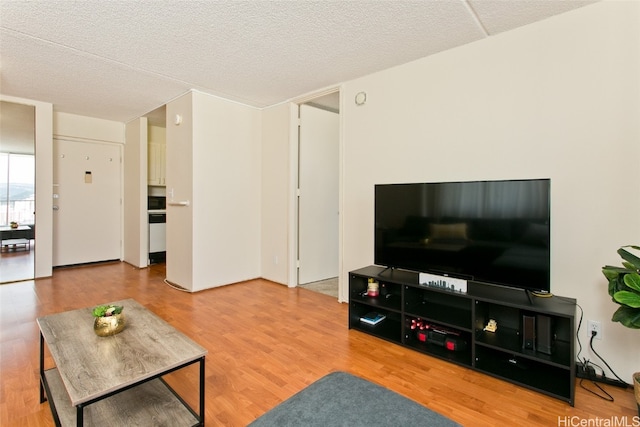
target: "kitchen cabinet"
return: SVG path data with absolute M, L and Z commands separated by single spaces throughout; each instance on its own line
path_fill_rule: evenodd
M 153 186 L 166 186 L 166 128 L 161 126 L 153 125 L 149 125 L 148 130 L 148 185 Z
M 162 186 L 166 185 L 166 144 L 151 142 L 148 147 L 148 185 Z

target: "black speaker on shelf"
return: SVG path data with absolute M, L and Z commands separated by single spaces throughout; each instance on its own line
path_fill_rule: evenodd
M 522 328 L 522 349 L 535 350 L 536 338 L 535 334 L 536 330 L 536 317 L 529 315 L 523 315 Z
M 552 354 L 555 340 L 555 336 L 553 324 L 553 319 L 549 316 L 540 314 L 536 314 L 536 341 L 537 351 L 550 355 Z

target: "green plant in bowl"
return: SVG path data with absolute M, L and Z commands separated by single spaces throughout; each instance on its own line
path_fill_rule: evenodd
M 92 313 L 94 317 L 107 317 L 119 314 L 123 312 L 123 306 L 107 305 L 99 305 L 93 309 Z
M 98 336 L 103 337 L 115 335 L 123 330 L 125 326 L 125 317 L 123 311 L 123 306 L 109 305 L 101 305 L 94 308 L 92 311 L 93 316 L 95 317 L 94 322 L 94 331 Z

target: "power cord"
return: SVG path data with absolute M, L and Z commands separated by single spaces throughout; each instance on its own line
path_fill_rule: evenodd
M 582 307 L 578 304 L 576 302 L 576 306 L 580 309 L 580 315 L 577 329 L 576 333 L 576 337 L 579 348 L 578 352 L 576 356 L 577 359 L 580 364 L 580 354 L 582 350 L 582 347 L 579 335 L 579 332 L 581 328 L 584 313 Z
M 614 402 L 614 398 L 607 392 L 596 382 L 597 378 L 594 366 L 598 366 L 587 359 L 585 357 L 580 363 L 578 368 L 582 374 L 580 380 L 579 384 L 581 388 L 594 395 L 610 402 Z M 590 380 L 592 385 L 605 395 L 600 394 L 596 391 L 594 391 L 586 387 L 584 382 L 586 379 Z M 590 345 L 593 351 L 592 342 L 596 334 L 594 330 L 590 341 Z
M 580 387 L 589 392 L 599 397 L 604 400 L 606 400 L 610 402 L 614 402 L 614 398 L 601 387 L 596 381 L 595 371 L 591 366 L 587 366 L 587 370 L 590 376 L 592 375 L 594 376 L 590 379 L 592 384 L 600 390 L 604 395 L 604 396 L 595 391 L 591 390 L 584 385 L 584 378 L 580 378 Z M 587 359 L 586 364 L 590 363 Z M 591 368 L 590 371 L 588 368 Z
M 185 292 L 189 292 L 188 290 L 178 285 L 174 284 L 167 279 L 165 278 L 163 281 L 165 284 L 174 289 L 180 291 Z
M 585 358 L 581 360 L 580 355 L 582 351 L 582 345 L 580 339 L 579 334 L 583 320 L 584 311 L 580 305 L 576 303 L 576 305 L 580 310 L 580 314 L 576 334 L 576 338 L 579 349 L 577 355 L 576 355 L 580 380 L 580 387 L 589 392 L 605 400 L 613 402 L 614 398 L 601 387 L 596 381 L 600 381 L 596 374 L 596 367 L 602 372 L 602 378 L 606 378 L 604 369 L 598 365 Z M 592 351 L 605 365 L 622 384 L 626 384 L 613 370 L 595 350 L 593 346 L 593 341 L 596 335 L 596 331 L 592 331 L 589 345 Z M 590 380 L 592 384 L 605 394 L 603 395 L 586 387 L 584 383 L 585 379 Z
M 592 331 L 590 342 L 590 347 L 593 353 L 597 356 L 599 360 L 603 362 L 604 364 L 620 383 L 624 384 L 628 386 L 628 384 L 618 376 L 615 372 L 609 365 L 595 350 L 593 346 L 593 341 L 595 337 L 598 334 L 594 331 Z M 602 372 L 602 377 L 605 378 L 605 373 L 604 369 L 601 368 Z

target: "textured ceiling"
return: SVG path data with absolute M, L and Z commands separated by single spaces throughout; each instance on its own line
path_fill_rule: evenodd
M 1 0 L 0 5 L 0 93 L 52 103 L 57 111 L 126 122 L 146 114 L 191 89 L 197 90 L 256 107 L 265 107 L 331 87 L 343 82 L 481 39 L 589 4 L 594 0 L 356 0 L 350 1 L 194 0 L 81 0 Z

